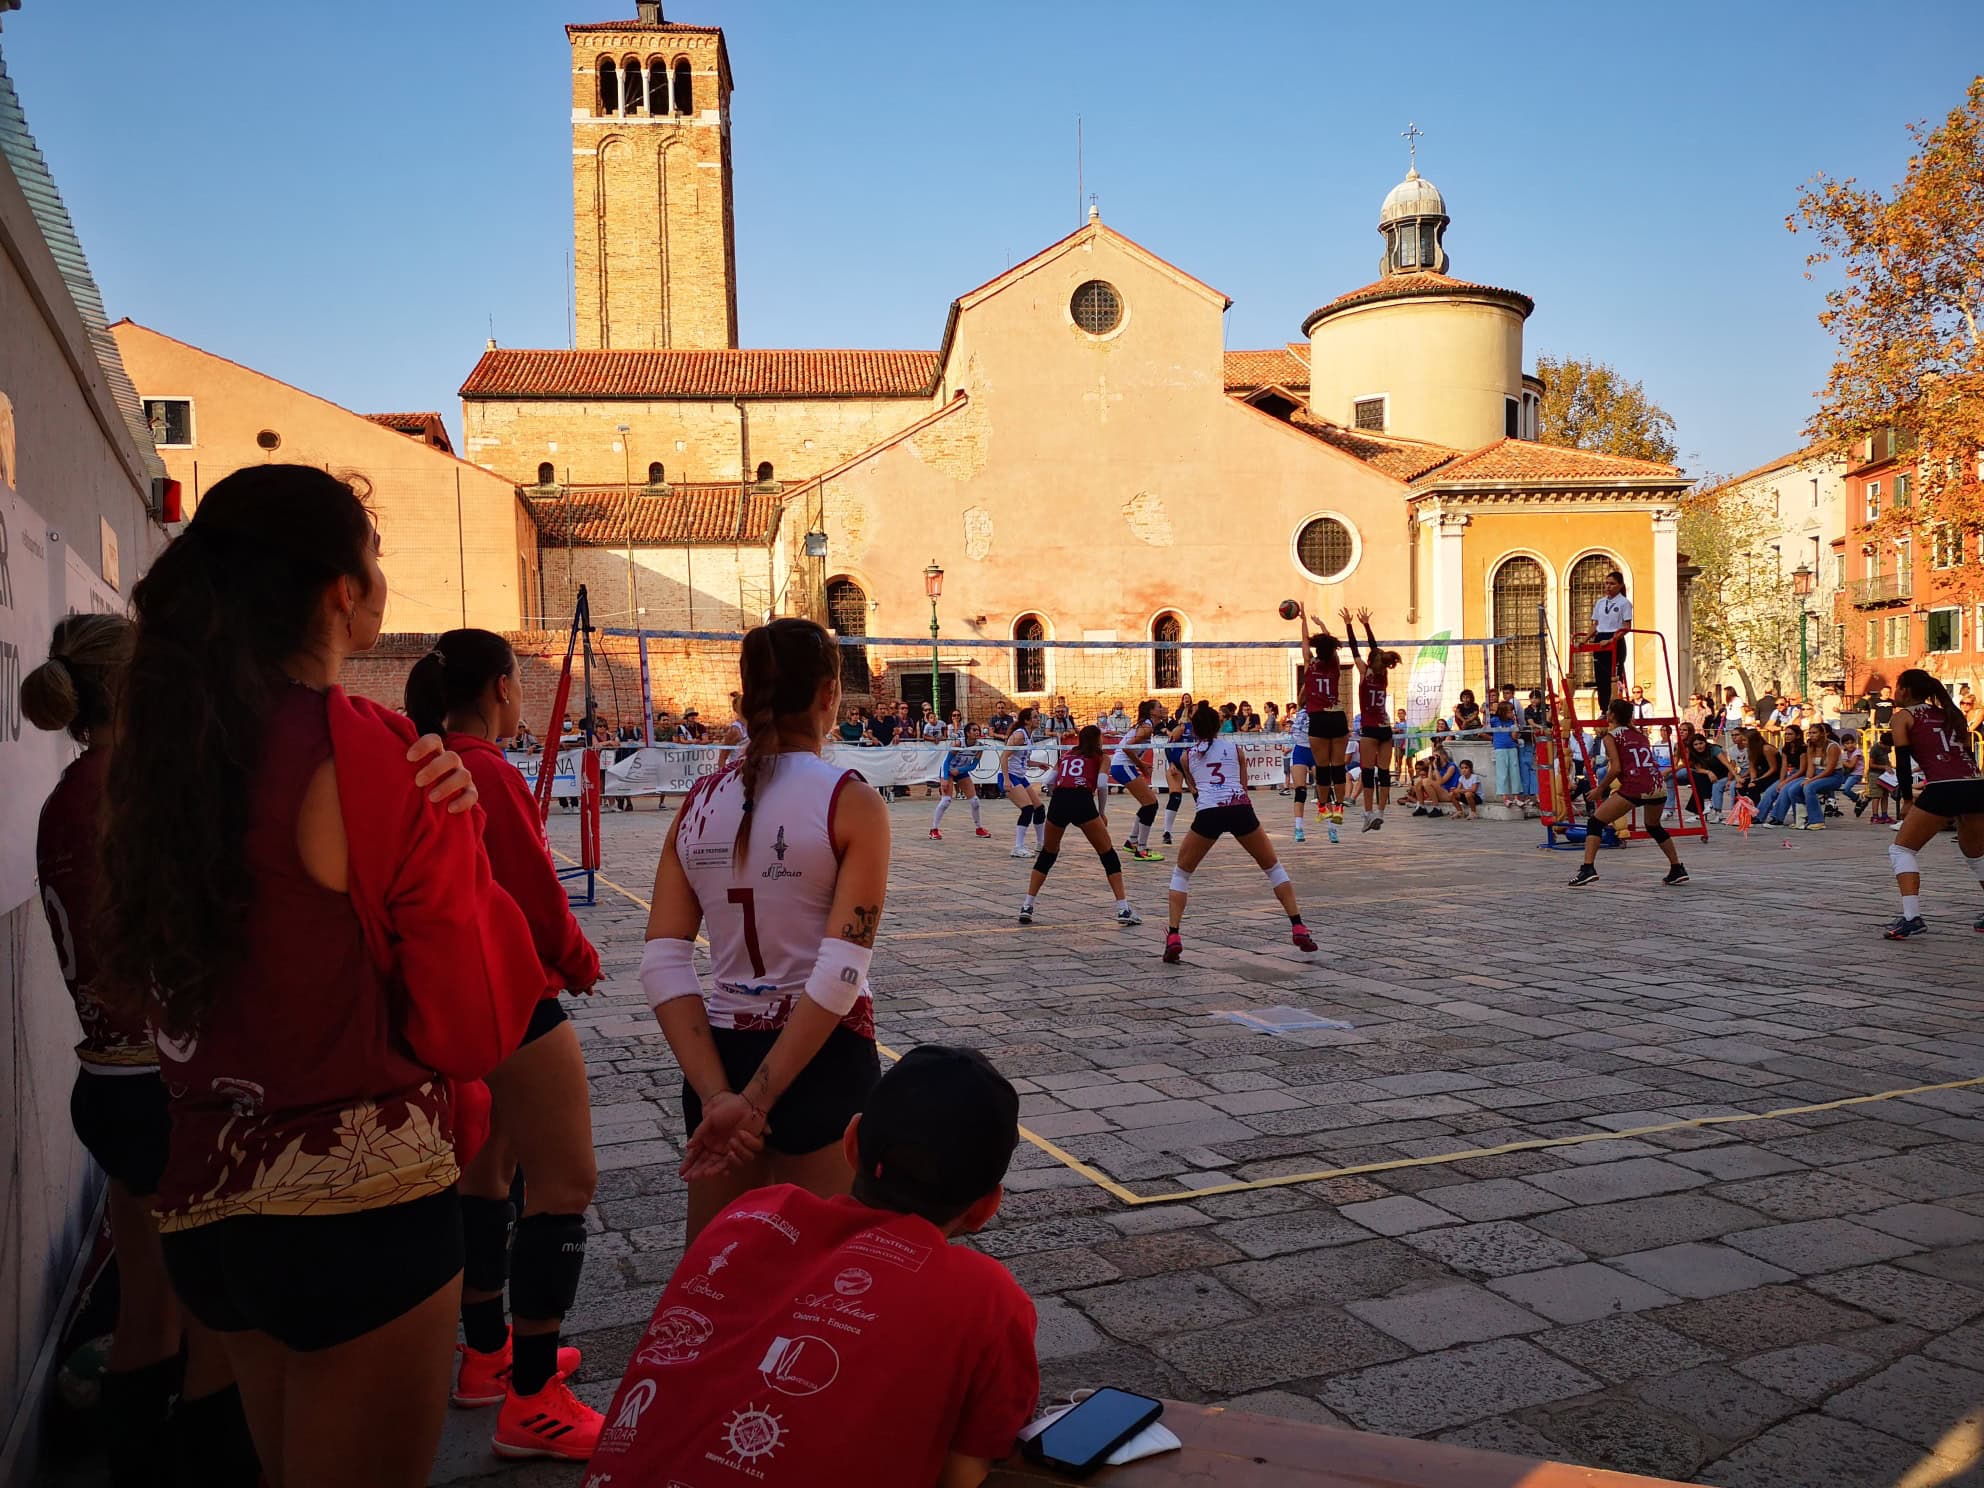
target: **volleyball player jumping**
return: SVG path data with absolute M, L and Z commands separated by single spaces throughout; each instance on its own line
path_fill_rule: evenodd
M 972 776 L 982 757 L 978 724 L 964 724 L 960 734 L 955 735 L 940 765 L 940 797 L 935 808 L 929 838 L 941 841 L 941 822 L 956 796 L 962 792 L 967 799 L 977 838 L 988 838 L 992 835 L 982 824 L 980 800 Z
M 1897 705 L 1889 723 L 1895 743 L 1896 773 L 1905 799 L 1914 774 L 1919 771 L 1924 784 L 1911 802 L 1888 849 L 1901 896 L 1902 914 L 1883 931 L 1887 939 L 1906 939 L 1928 931 L 1919 907 L 1920 873 L 1917 853 L 1954 820 L 1959 851 L 1980 885 L 1984 885 L 1984 784 L 1971 753 L 1972 742 L 1964 716 L 1942 683 L 1924 669 L 1910 668 L 1901 673 L 1894 688 Z M 1984 916 L 1979 917 L 1974 928 L 1984 933 Z
M 1142 923 L 1125 895 L 1120 857 L 1111 844 L 1108 831 L 1095 804 L 1095 794 L 1104 772 L 1100 729 L 1093 724 L 1081 729 L 1075 745 L 1062 755 L 1056 767 L 1045 817 L 1045 841 L 1037 857 L 1019 913 L 1020 925 L 1033 924 L 1036 899 L 1058 855 L 1064 832 L 1071 825 L 1079 828 L 1097 852 L 1116 903 L 1116 924 L 1128 927 Z
M 1349 724 L 1341 699 L 1340 643 L 1320 621 L 1312 635 L 1305 606 L 1297 605 L 1303 664 L 1301 702 L 1308 719 L 1309 743 L 1318 784 L 1319 815 L 1327 815 L 1329 841 L 1338 842 L 1347 780 L 1346 758 Z
M 1032 725 L 1038 718 L 1037 709 L 1029 706 L 1021 709 L 1001 754 L 997 782 L 999 788 L 1019 810 L 1014 849 L 1009 856 L 1017 858 L 1027 857 L 1025 840 L 1028 826 L 1035 828 L 1036 848 L 1043 848 L 1045 841 L 1045 810 L 1040 790 L 1028 775 Z
M 1110 756 L 1108 778 L 1125 789 L 1139 805 L 1134 826 L 1124 845 L 1134 858 L 1143 861 L 1163 861 L 1163 855 L 1149 850 L 1149 834 L 1158 812 L 1157 797 L 1141 758 L 1150 752 L 1156 729 L 1156 715 L 1160 706 L 1155 700 L 1144 700 L 1138 704 L 1136 720 L 1132 728 L 1118 743 Z
M 1162 959 L 1169 964 L 1180 961 L 1183 949 L 1180 929 L 1193 873 L 1220 836 L 1231 833 L 1267 876 L 1271 889 L 1290 919 L 1294 946 L 1306 953 L 1319 949 L 1302 919 L 1294 888 L 1249 800 L 1245 759 L 1236 736 L 1219 734 L 1219 712 L 1209 703 L 1201 703 L 1193 719 L 1197 740 L 1188 751 L 1184 765 L 1195 788 L 1197 809 L 1170 880 L 1169 922 Z
M 1351 655 L 1358 668 L 1360 793 L 1365 832 L 1382 828 L 1384 811 L 1389 806 L 1394 733 L 1388 709 L 1388 673 L 1402 662 L 1399 653 L 1380 648 L 1372 628 L 1369 608 L 1361 608 L 1354 618 L 1347 607 L 1341 612 Z M 1363 623 L 1369 655 L 1360 655 L 1356 633 L 1357 622 Z

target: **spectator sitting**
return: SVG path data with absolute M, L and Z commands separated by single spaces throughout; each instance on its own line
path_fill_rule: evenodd
M 1864 772 L 1864 785 L 1873 810 L 1871 821 L 1878 825 L 1891 824 L 1895 819 L 1891 809 L 1898 787 L 1897 775 L 1893 767 L 1892 744 L 1877 739 L 1869 750 Z
M 686 743 L 703 743 L 706 737 L 706 731 L 700 720 L 699 710 L 690 707 L 682 716 L 680 732 L 682 741 Z
M 1698 732 L 1707 726 L 1707 722 L 1712 711 L 1708 698 L 1699 691 L 1690 695 L 1688 705 L 1682 715 L 1684 721 L 1688 723 Z
M 1001 1206 L 1003 1179 L 1018 1139 L 1018 1095 L 981 1055 L 973 1050 L 925 1046 L 911 1050 L 877 1082 L 842 1141 L 854 1175 L 852 1195 L 823 1199 L 792 1185 L 758 1189 L 737 1200 L 702 1231 L 678 1264 L 616 1391 L 587 1481 L 650 1488 L 683 1481 L 711 1482 L 706 1464 L 743 1461 L 760 1488 L 860 1483 L 865 1488 L 977 1488 L 1033 1414 L 1039 1389 L 1035 1308 L 1000 1262 L 949 1240 L 981 1230 Z
M 1230 702 L 1221 706 L 1220 712 L 1222 720 L 1220 731 L 1223 734 L 1230 734 L 1235 732 L 1237 727 L 1236 720 L 1237 711 L 1235 705 Z
M 1281 733 L 1281 716 L 1277 705 L 1269 700 L 1264 706 L 1264 710 L 1261 720 L 1261 731 L 1269 736 Z
M 1493 790 L 1503 801 L 1520 804 L 1524 796 L 1520 763 L 1518 734 L 1519 723 L 1512 698 L 1505 698 L 1497 702 L 1494 715 L 1490 722 L 1494 773 Z
M 513 748 L 519 751 L 528 753 L 537 751 L 540 746 L 526 723 L 520 721 L 513 743 Z
M 1788 808 L 1786 793 L 1798 788 L 1807 777 L 1808 762 L 1804 736 L 1794 725 L 1785 729 L 1778 750 L 1780 767 L 1776 778 L 1758 799 L 1758 818 L 1773 825 L 1783 825 L 1784 811 L 1780 809 L 1780 801 Z
M 1453 727 L 1464 734 L 1480 731 L 1483 725 L 1482 714 L 1471 689 L 1463 689 L 1453 714 Z
M 1787 784 L 1771 824 L 1782 825 L 1794 815 L 1796 805 L 1802 801 L 1806 809 L 1805 830 L 1823 830 L 1824 800 L 1842 787 L 1847 778 L 1842 765 L 1843 751 L 1822 723 L 1812 723 L 1806 731 L 1803 775 L 1799 784 Z
M 1446 813 L 1438 808 L 1440 804 L 1450 799 L 1446 793 L 1434 780 L 1430 760 L 1422 759 L 1413 763 L 1411 783 L 1402 798 L 1414 805 L 1413 815 L 1424 817 L 1444 817 Z
M 1636 685 L 1631 689 L 1630 696 L 1635 721 L 1644 720 L 1652 716 L 1652 704 L 1647 700 L 1643 687 Z
M 987 731 L 1001 742 L 1010 737 L 1016 722 L 1013 712 L 1002 704 L 992 715 L 986 725 Z
M 1703 815 L 1708 802 L 1704 800 L 1704 791 L 1713 802 L 1729 778 L 1729 768 L 1720 750 L 1710 738 L 1684 722 L 1674 777 L 1676 809 L 1684 815 Z
M 1453 784 L 1450 788 L 1456 811 L 1456 820 L 1478 819 L 1484 782 L 1473 771 L 1472 762 L 1464 757 L 1459 762 Z
M 867 714 L 867 729 L 870 740 L 877 746 L 888 747 L 894 743 L 897 724 L 896 716 L 892 711 L 884 710 Z
M 1867 803 L 1865 796 L 1866 756 L 1860 744 L 1857 732 L 1848 731 L 1841 740 L 1841 769 L 1845 777 L 1839 792 L 1854 803 L 1853 815 L 1857 818 L 1865 811 Z
M 1112 704 L 1112 710 L 1102 718 L 1101 722 L 1105 733 L 1118 736 L 1128 732 L 1132 726 L 1132 720 L 1125 710 L 1122 701 L 1118 700 Z
M 1258 734 L 1261 730 L 1261 719 L 1253 710 L 1250 702 L 1242 700 L 1238 708 L 1236 719 L 1238 732 Z
M 1058 697 L 1054 706 L 1047 716 L 1047 727 L 1050 732 L 1063 734 L 1075 731 L 1076 725 L 1065 695 Z
M 857 746 L 863 742 L 864 726 L 862 715 L 863 710 L 857 706 L 846 708 L 837 730 L 838 738 L 842 744 Z

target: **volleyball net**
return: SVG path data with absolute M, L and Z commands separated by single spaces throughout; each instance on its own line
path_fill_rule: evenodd
M 827 750 L 880 787 L 935 782 L 960 742 L 950 729 L 975 725 L 981 749 L 972 778 L 989 783 L 997 772 L 1001 747 L 1021 709 L 1034 708 L 1032 772 L 1044 776 L 1081 727 L 1098 723 L 1112 747 L 1147 698 L 1169 717 L 1188 696 L 1260 721 L 1247 731 L 1250 777 L 1279 780 L 1294 739 L 1284 722 L 1299 704 L 1302 651 L 1292 627 L 1286 638 L 1252 641 L 989 638 L 841 636 L 843 716 Z M 593 697 L 584 714 L 614 736 L 612 743 L 588 745 L 581 737 L 560 738 L 549 794 L 563 800 L 582 794 L 587 749 L 599 755 L 604 796 L 675 796 L 721 766 L 734 750 L 719 742 L 732 718 L 730 698 L 739 685 L 740 632 L 598 630 Z M 1378 643 L 1403 659 L 1391 674 L 1386 717 L 1407 753 L 1426 746 L 1465 689 L 1485 704 L 1505 638 L 1440 635 Z M 1353 717 L 1359 709 L 1356 676 L 1347 644 L 1341 650 L 1343 706 Z M 533 776 L 540 770 L 541 755 L 512 755 Z M 925 734 L 925 706 L 931 706 L 941 736 Z

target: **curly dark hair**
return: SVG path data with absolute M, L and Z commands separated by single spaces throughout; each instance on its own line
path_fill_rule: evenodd
M 348 577 L 370 591 L 365 556 L 376 534 L 361 486 L 314 467 L 281 464 L 245 468 L 220 480 L 205 494 L 189 527 L 163 552 L 131 593 L 138 632 L 121 702 L 121 734 L 107 778 L 105 881 L 101 950 L 107 992 L 128 1003 L 150 999 L 148 1014 L 177 1036 L 196 1030 L 238 957 L 255 887 L 244 846 L 266 715 L 285 678 L 283 664 L 315 643 L 325 586 Z

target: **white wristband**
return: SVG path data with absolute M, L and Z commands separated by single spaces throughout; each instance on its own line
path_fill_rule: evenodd
M 702 988 L 693 963 L 695 944 L 689 940 L 658 938 L 646 942 L 639 970 L 639 979 L 651 1010 L 658 1010 L 664 1003 L 680 998 L 702 996 Z
M 873 956 L 873 950 L 841 939 L 826 939 L 821 944 L 816 961 L 805 987 L 805 994 L 828 1011 L 844 1017 L 867 989 L 867 975 Z

